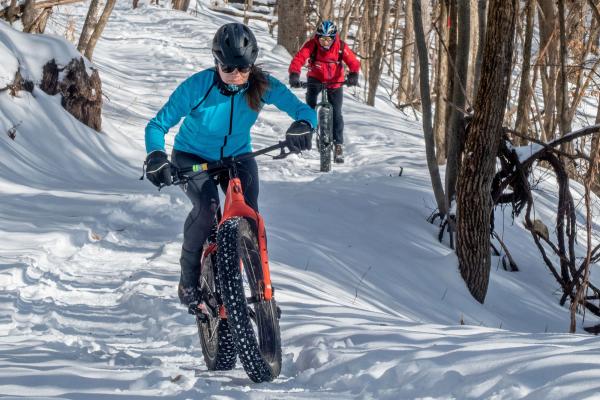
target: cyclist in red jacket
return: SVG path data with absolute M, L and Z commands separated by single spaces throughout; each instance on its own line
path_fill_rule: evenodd
M 328 89 L 329 99 L 333 107 L 333 121 L 334 159 L 335 163 L 343 163 L 343 122 L 342 111 L 343 89 L 342 85 L 345 75 L 344 62 L 348 67 L 350 71 L 346 79 L 348 86 L 356 86 L 358 82 L 358 73 L 360 69 L 360 62 L 352 51 L 344 42 L 339 39 L 336 26 L 329 20 L 325 20 L 318 26 L 315 36 L 306 42 L 294 57 L 289 67 L 289 86 L 296 88 L 300 87 L 300 76 L 301 70 L 308 58 L 308 65 L 306 102 L 310 107 L 315 108 L 320 89 L 318 85 L 310 85 L 310 83 L 333 83 Z

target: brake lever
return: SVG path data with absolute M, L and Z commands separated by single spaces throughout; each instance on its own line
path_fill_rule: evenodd
M 286 148 L 283 144 L 280 149 L 280 154 L 272 157 L 274 158 L 272 159 L 281 160 L 279 159 L 284 159 L 291 154 L 294 154 L 294 152 L 290 151 L 289 152 L 285 152 L 285 148 Z

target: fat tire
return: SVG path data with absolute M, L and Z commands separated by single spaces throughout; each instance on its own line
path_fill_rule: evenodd
M 319 110 L 318 116 L 319 116 L 318 148 L 320 156 L 320 172 L 329 172 L 331 169 L 333 129 L 331 114 L 331 108 L 323 106 Z
M 237 353 L 232 333 L 231 333 L 227 319 L 221 319 L 218 314 L 215 319 L 210 317 L 204 321 L 197 315 L 196 320 L 203 355 L 208 370 L 213 371 L 219 371 L 230 370 L 234 368 L 237 360 Z M 203 300 L 208 301 L 209 294 L 212 294 L 213 301 L 219 302 L 218 288 L 221 286 L 217 283 L 218 278 L 215 273 L 215 255 L 211 254 L 203 260 L 200 279 L 198 286 Z
M 267 381 L 271 381 L 279 375 L 281 368 L 281 344 L 280 331 L 275 300 L 256 302 L 251 303 L 252 311 L 250 311 L 244 290 L 240 259 L 244 265 L 243 269 L 250 282 L 260 279 L 262 272 L 256 236 L 247 219 L 237 217 L 223 222 L 219 229 L 217 241 L 219 250 L 217 258 L 218 272 L 220 278 L 223 301 L 227 311 L 228 322 L 231 329 L 239 358 L 247 374 L 251 380 L 258 383 Z M 258 339 L 252 326 L 251 312 L 253 312 L 258 332 Z M 246 253 L 254 254 L 251 261 L 246 257 Z M 253 295 L 258 289 L 251 282 Z M 253 274 L 258 279 L 252 279 L 249 274 Z

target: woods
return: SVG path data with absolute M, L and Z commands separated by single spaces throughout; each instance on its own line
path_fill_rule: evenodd
M 496 206 L 511 205 L 515 220 L 531 232 L 533 239 L 530 247 L 540 253 L 540 261 L 550 270 L 562 292 L 561 305 L 569 300 L 574 314 L 583 308 L 600 314 L 600 293 L 589 281 L 589 268 L 599 257 L 593 231 L 593 194 L 599 194 L 600 184 L 597 171 L 598 131 L 589 128 L 583 136 L 572 134 L 600 122 L 600 0 L 338 0 L 232 0 L 210 2 L 206 7 L 268 30 L 292 56 L 313 35 L 320 20 L 331 19 L 337 26 L 339 35 L 361 60 L 360 86 L 347 92 L 370 107 L 386 100 L 401 112 L 422 124 L 428 171 L 435 203 L 429 220 L 438 224 L 440 244 L 455 249 L 459 271 L 469 291 L 478 302 L 485 303 L 492 256 L 499 245 L 507 257 L 509 251 L 494 230 L 494 211 Z M 0 4 L 0 18 L 28 33 L 43 34 L 55 8 L 81 2 L 76 0 L 3 0 Z M 116 0 L 92 0 L 87 2 L 85 19 L 77 22 L 76 47 L 83 57 L 93 62 L 95 49 L 116 5 Z M 52 93 L 77 94 L 67 103 L 76 104 L 78 118 L 99 130 L 101 126 L 101 84 L 97 75 L 75 80 L 84 85 L 76 90 L 68 83 L 46 83 Z M 535 183 L 531 177 L 536 167 L 556 179 L 560 200 L 556 207 L 556 228 L 544 234 L 534 226 Z M 154 6 L 180 12 L 194 12 L 199 3 L 187 1 L 135 1 L 127 2 L 127 7 Z M 525 161 L 517 157 L 519 146 L 542 145 L 545 151 Z M 585 185 L 586 197 L 579 205 L 571 198 L 569 181 Z M 586 254 L 573 250 L 578 230 L 587 230 Z M 584 222 L 577 222 L 576 207 L 585 207 Z M 523 221 L 516 220 L 522 209 L 526 211 Z

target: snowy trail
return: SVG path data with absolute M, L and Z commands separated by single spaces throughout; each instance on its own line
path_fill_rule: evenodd
M 541 273 L 536 255 L 523 252 L 518 261 L 524 270 L 519 276 L 495 269 L 488 301 L 483 307 L 471 299 L 458 275 L 452 251 L 436 242 L 436 228 L 423 222 L 433 207 L 419 123 L 412 122 L 381 100 L 374 109 L 355 101 L 349 89 L 345 99 L 347 163 L 327 175 L 319 174 L 316 152 L 278 162 L 264 158 L 259 161 L 261 180 L 260 206 L 267 223 L 273 279 L 284 315 L 281 320 L 284 355 L 282 375 L 270 384 L 252 385 L 239 365 L 233 372 L 206 372 L 193 319 L 178 303 L 176 296 L 181 230 L 189 205 L 184 195 L 174 187 L 158 193 L 145 181 L 137 181 L 144 156 L 143 128 L 176 86 L 193 72 L 212 65 L 208 44 L 217 27 L 233 18 L 207 12 L 197 17 L 155 8 L 131 9 L 119 3 L 94 56 L 108 97 L 104 109 L 104 133 L 99 139 L 71 142 L 70 146 L 84 154 L 61 162 L 80 170 L 69 179 L 49 181 L 51 161 L 31 159 L 32 171 L 16 180 L 0 171 L 0 220 L 0 397 L 95 399 L 118 398 L 317 399 L 586 399 L 598 398 L 600 372 L 598 339 L 587 335 L 545 334 L 566 331 L 567 313 L 551 296 L 554 281 Z M 291 120 L 271 107 L 262 113 L 253 136 L 256 149 L 281 138 Z M 261 60 L 277 78 L 285 79 L 288 56 L 281 54 L 264 26 L 253 25 L 261 44 Z M 511 227 L 513 246 L 529 239 L 516 225 Z M 68 7 L 71 15 L 83 17 L 83 7 Z M 56 29 L 65 24 L 66 15 L 56 15 Z M 59 138 L 49 137 L 39 145 L 48 146 Z M 90 157 L 104 167 L 80 162 Z M 81 138 L 94 134 L 80 127 Z M 40 104 L 53 103 L 41 96 Z

